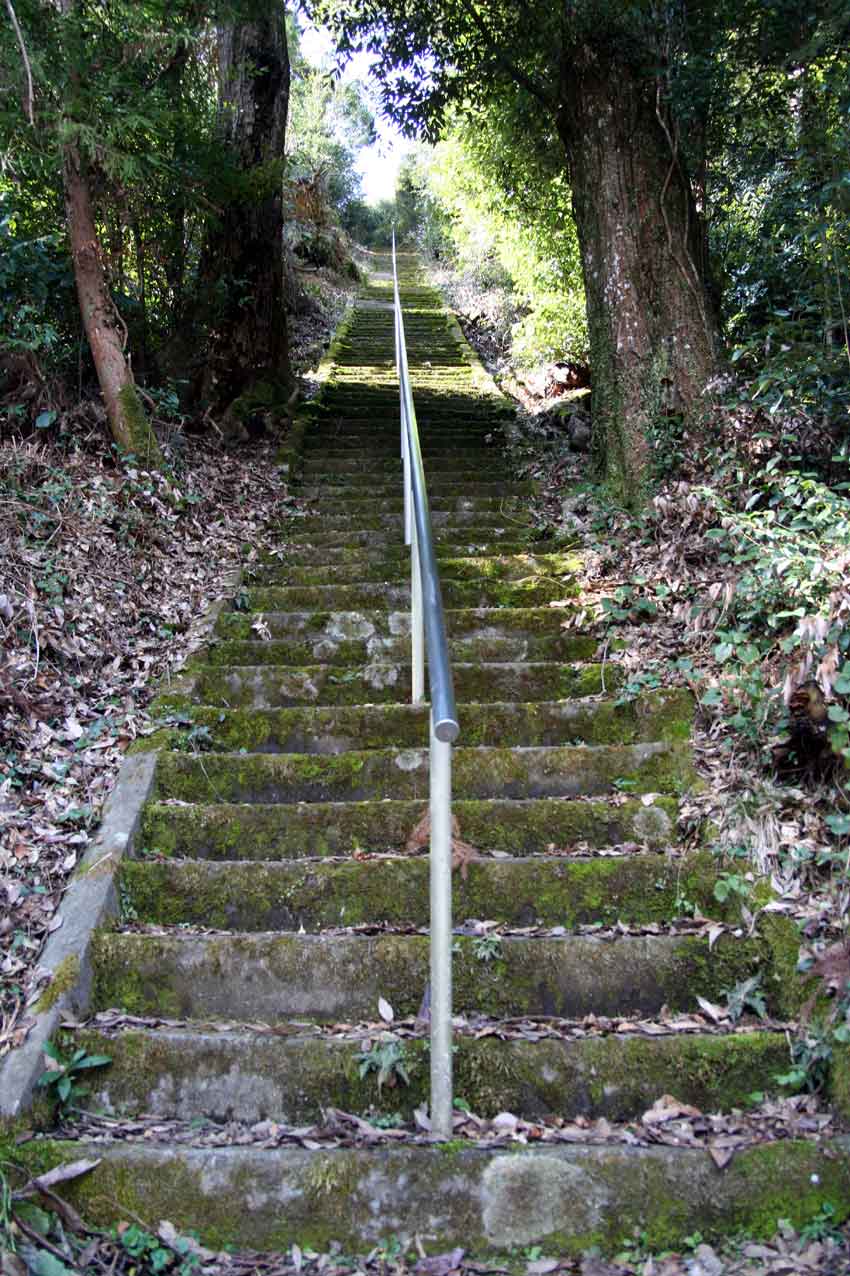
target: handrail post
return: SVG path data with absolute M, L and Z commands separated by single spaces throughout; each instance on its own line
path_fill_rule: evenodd
M 445 1139 L 451 1138 L 453 1130 L 452 1029 L 452 947 L 451 780 L 451 743 L 438 740 L 431 714 L 430 723 L 430 974 L 431 985 L 430 1068 L 431 1092 L 430 1115 L 432 1134 Z

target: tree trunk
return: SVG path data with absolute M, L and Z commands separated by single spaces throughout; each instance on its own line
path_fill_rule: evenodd
M 207 293 L 214 280 L 221 301 L 212 318 L 211 348 L 201 383 L 201 397 L 223 407 L 263 380 L 284 389 L 289 375 L 284 283 L 282 182 L 290 77 L 283 4 L 265 0 L 255 21 L 235 23 L 219 31 L 219 131 L 233 174 L 233 190 L 216 225 L 210 228 L 199 272 L 202 290 Z
M 575 51 L 566 72 L 557 128 L 568 157 L 574 211 L 582 257 L 591 353 L 594 448 L 609 487 L 623 502 L 636 507 L 645 496 L 650 473 L 652 426 L 664 415 L 691 413 L 717 364 L 718 321 L 706 287 L 700 224 L 685 171 L 653 77 L 622 63 L 613 65 L 588 48 Z
M 88 182 L 83 160 L 73 142 L 63 146 L 63 172 L 67 220 L 77 292 L 84 328 L 91 350 L 112 434 L 120 450 L 133 454 L 147 466 L 161 466 L 162 458 L 155 436 L 143 410 L 124 349 L 125 332 L 118 331 L 123 325 L 108 288 L 97 230 L 95 225 Z

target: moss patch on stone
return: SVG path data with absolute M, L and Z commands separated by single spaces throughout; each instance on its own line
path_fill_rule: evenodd
M 75 954 L 68 954 L 58 966 L 50 982 L 41 994 L 36 1005 L 36 1012 L 42 1013 L 52 1008 L 63 994 L 72 990 L 76 985 L 80 977 L 81 966 L 79 957 Z

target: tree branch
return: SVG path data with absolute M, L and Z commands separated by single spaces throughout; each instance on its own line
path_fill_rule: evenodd
M 484 38 L 488 48 L 500 66 L 513 78 L 515 82 L 537 100 L 547 111 L 554 112 L 557 104 L 533 78 L 529 76 L 509 58 L 501 52 L 492 37 L 483 19 L 476 9 L 474 3 L 463 0 L 462 7 L 477 27 Z
M 25 101 L 25 112 L 30 125 L 35 128 L 34 115 L 34 91 L 31 67 L 23 35 L 11 0 L 5 0 L 6 6 L 19 46 L 27 80 L 27 93 Z

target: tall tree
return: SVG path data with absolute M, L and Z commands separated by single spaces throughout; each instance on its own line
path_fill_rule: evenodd
M 284 282 L 282 185 L 290 78 L 284 6 L 279 0 L 250 0 L 218 33 L 219 97 L 218 135 L 224 165 L 217 195 L 221 211 L 210 224 L 199 273 L 201 294 L 212 296 L 211 341 L 200 384 L 201 398 L 226 409 L 261 381 L 284 389 L 289 375 Z
M 404 126 L 437 136 L 447 104 L 482 110 L 508 84 L 536 110 L 536 129 L 558 137 L 568 170 L 583 267 L 591 351 L 595 445 L 610 485 L 627 501 L 639 502 L 647 480 L 650 426 L 660 413 L 693 411 L 716 364 L 719 330 L 707 283 L 703 233 L 668 92 L 667 69 L 681 36 L 668 9 L 650 0 L 577 0 L 482 3 L 478 0 L 440 0 L 425 6 L 410 0 L 317 0 L 314 11 L 336 31 L 342 49 L 365 48 L 378 54 L 385 110 Z

